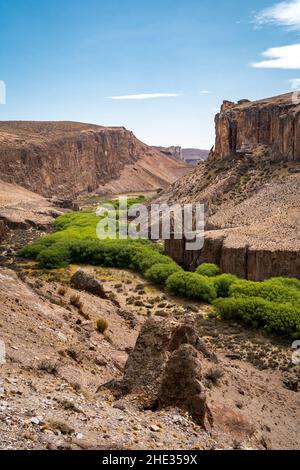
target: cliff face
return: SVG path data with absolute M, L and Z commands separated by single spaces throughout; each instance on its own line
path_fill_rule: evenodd
M 300 161 L 300 105 L 293 101 L 293 94 L 290 93 L 285 95 L 255 102 L 250 102 L 247 100 L 243 100 L 237 104 L 225 101 L 221 107 L 221 111 L 216 117 L 216 142 L 213 154 L 215 158 L 225 158 L 232 155 L 241 154 L 255 154 L 258 156 L 267 156 L 273 160 L 296 161 Z
M 106 185 L 106 193 L 110 191 L 109 182 L 117 182 L 126 168 L 129 175 L 141 172 L 136 188 L 134 180 L 129 182 L 131 191 L 140 190 L 155 189 L 161 187 L 165 187 L 188 170 L 187 166 L 180 162 L 165 160 L 160 154 L 141 142 L 130 132 L 123 128 L 106 128 L 86 124 L 72 123 L 4 122 L 0 124 L 0 175 L 3 181 L 20 185 L 44 196 L 71 196 L 86 191 L 102 191 Z M 145 159 L 153 159 L 152 171 L 142 168 Z M 125 180 L 118 185 L 118 189 L 124 190 L 122 184 L 126 186 Z
M 193 270 L 202 262 L 213 262 L 219 264 L 223 271 L 253 280 L 260 280 L 273 276 L 290 276 L 300 278 L 300 127 L 300 105 L 292 104 L 292 94 L 251 103 L 245 100 L 237 105 L 230 102 L 224 102 L 220 113 L 216 118 L 216 144 L 208 160 L 182 179 L 174 183 L 160 198 L 160 202 L 179 203 L 203 203 L 205 207 L 205 237 L 203 250 L 196 252 L 185 251 L 185 241 L 171 240 L 166 243 L 166 252 L 184 266 Z

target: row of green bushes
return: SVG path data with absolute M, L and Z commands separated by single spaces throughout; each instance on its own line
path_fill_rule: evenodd
M 268 332 L 295 337 L 300 337 L 300 281 L 296 279 L 275 278 L 262 282 L 254 282 L 243 280 L 229 274 L 222 274 L 218 266 L 207 263 L 202 264 L 194 273 L 186 272 L 170 258 L 164 255 L 162 247 L 147 240 L 99 240 L 96 236 L 96 226 L 100 218 L 92 213 L 78 213 L 64 215 L 56 220 L 56 232 L 40 239 L 22 250 L 22 255 L 27 258 L 36 259 L 43 268 L 49 269 L 62 267 L 72 263 L 99 265 L 120 268 L 129 268 L 142 274 L 150 281 L 165 288 L 172 294 L 213 304 L 218 316 L 224 319 L 240 321 L 249 327 L 264 328 Z
M 249 327 L 257 328 L 261 328 L 270 333 L 291 337 L 296 339 L 300 337 L 300 308 L 290 303 L 277 304 L 276 302 L 271 302 L 259 297 L 230 297 L 225 299 L 216 299 L 213 303 L 216 309 L 217 313 L 222 319 L 229 320 L 239 321 Z

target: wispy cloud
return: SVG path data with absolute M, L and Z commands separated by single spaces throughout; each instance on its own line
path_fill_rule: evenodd
M 203 90 L 202 91 L 201 89 L 200 94 L 213 94 L 213 92 L 205 89 Z
M 271 48 L 266 51 L 262 54 L 266 59 L 262 61 L 251 64 L 254 68 L 268 68 L 272 69 L 276 68 L 283 69 L 300 69 L 300 44 L 295 44 L 293 45 Z
M 128 95 L 116 96 L 106 97 L 106 99 L 117 100 L 140 100 L 155 99 L 159 98 L 176 97 L 181 96 L 180 94 L 174 93 L 145 93 L 143 94 Z
M 300 78 L 295 78 L 297 79 L 293 79 L 289 80 L 291 87 L 294 90 L 299 90 L 300 88 Z
M 255 20 L 258 25 L 268 24 L 275 24 L 281 26 L 285 26 L 289 28 L 294 29 L 300 30 L 300 0 L 292 0 L 294 1 L 283 2 L 277 3 L 270 7 L 263 10 L 257 14 Z

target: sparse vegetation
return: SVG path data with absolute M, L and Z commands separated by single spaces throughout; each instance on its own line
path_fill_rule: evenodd
M 79 295 L 77 294 L 75 294 L 70 297 L 70 304 L 75 307 L 82 311 L 83 305 L 83 304 Z
M 108 327 L 109 326 L 107 321 L 104 319 L 98 319 L 96 323 L 96 327 L 98 332 L 102 334 L 103 334 L 107 331 Z
M 65 296 L 67 292 L 67 288 L 64 286 L 60 286 L 57 291 L 59 295 L 64 296 Z
M 48 423 L 48 428 L 54 431 L 59 431 L 64 435 L 70 435 L 74 433 L 75 431 L 74 429 L 70 427 L 67 423 L 59 421 L 53 420 Z
M 214 385 L 218 385 L 220 380 L 221 380 L 224 375 L 224 371 L 220 369 L 215 368 L 211 368 L 206 372 L 204 376 L 207 381 Z
M 55 375 L 55 377 L 58 373 L 58 370 L 59 368 L 57 363 L 46 359 L 41 361 L 38 367 L 39 370 L 43 372 L 47 373 L 51 375 Z

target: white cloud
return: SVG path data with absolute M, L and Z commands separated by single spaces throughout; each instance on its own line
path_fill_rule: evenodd
M 177 97 L 181 95 L 174 93 L 153 93 L 145 94 L 147 93 L 143 94 L 129 95 L 107 97 L 106 99 L 119 100 L 142 100 L 159 98 L 170 97 Z
M 266 51 L 262 54 L 267 60 L 262 61 L 251 64 L 254 68 L 264 68 L 295 69 L 300 69 L 300 44 L 295 44 L 293 45 L 271 48 Z
M 200 94 L 211 94 L 214 93 L 208 90 L 202 90 L 201 89 Z
M 293 79 L 289 80 L 290 84 L 291 84 L 291 88 L 294 90 L 299 90 L 300 88 L 300 78 L 296 78 L 298 79 Z
M 300 29 L 300 0 L 295 0 L 287 2 L 282 2 L 275 4 L 271 7 L 265 9 L 260 12 L 256 17 L 256 23 L 260 25 L 268 23 L 274 24 L 282 26 L 286 26 L 292 29 Z

